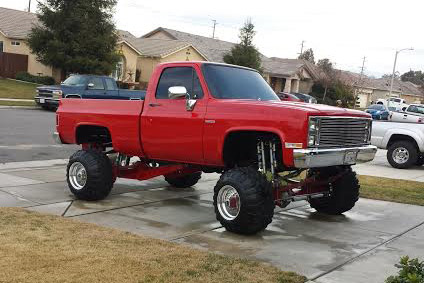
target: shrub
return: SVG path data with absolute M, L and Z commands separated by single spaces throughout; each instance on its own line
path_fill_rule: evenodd
M 417 258 L 415 259 L 411 259 L 407 256 L 400 258 L 400 263 L 395 265 L 399 269 L 398 275 L 394 276 L 390 276 L 390 277 L 386 279 L 386 283 L 424 283 L 424 262 L 420 262 Z
M 55 84 L 55 81 L 53 77 L 47 76 L 36 76 L 32 75 L 27 72 L 18 72 L 16 75 L 16 79 L 19 80 L 36 83 L 38 84 L 51 85 Z

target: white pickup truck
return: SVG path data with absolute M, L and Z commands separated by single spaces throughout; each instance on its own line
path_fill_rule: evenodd
M 419 166 L 424 165 L 424 124 L 407 123 L 401 122 L 379 121 L 373 121 L 371 139 L 371 143 L 381 149 L 387 149 L 387 159 L 391 166 L 395 168 L 404 169 L 409 168 L 415 165 Z
M 391 112 L 388 117 L 388 121 L 399 122 L 420 123 L 424 123 L 424 105 L 420 104 L 412 104 L 407 107 L 405 111 L 401 112 Z

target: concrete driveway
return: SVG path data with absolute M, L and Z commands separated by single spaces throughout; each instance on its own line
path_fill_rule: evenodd
M 266 231 L 254 236 L 240 236 L 225 231 L 215 219 L 212 202 L 212 190 L 219 175 L 213 174 L 204 174 L 201 180 L 195 187 L 181 190 L 171 187 L 161 178 L 141 182 L 118 179 L 110 196 L 103 201 L 89 202 L 75 200 L 68 190 L 65 180 L 65 160 L 52 160 L 47 162 L 35 162 L 13 163 L 0 165 L 0 206 L 11 206 L 22 207 L 41 212 L 49 213 L 167 240 L 221 253 L 254 259 L 270 263 L 285 270 L 295 271 L 305 275 L 313 282 L 383 282 L 386 277 L 396 272 L 394 265 L 403 254 L 418 257 L 424 256 L 424 207 L 361 199 L 353 210 L 341 216 L 328 216 L 317 213 L 304 202 L 296 203 L 285 209 L 277 209 L 273 222 Z

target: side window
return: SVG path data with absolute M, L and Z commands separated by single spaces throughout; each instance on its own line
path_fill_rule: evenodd
M 116 90 L 116 85 L 113 79 L 105 79 L 106 85 L 107 90 Z
M 164 69 L 158 83 L 156 94 L 156 99 L 168 99 L 168 91 L 169 87 L 176 86 L 184 86 L 187 90 L 191 97 L 195 99 L 199 99 L 203 97 L 203 93 L 200 82 L 195 70 L 191 67 L 173 67 Z
M 96 77 L 91 77 L 93 78 L 89 78 L 87 84 L 93 83 L 91 84 L 95 85 L 89 89 L 96 90 L 104 90 L 104 87 L 102 78 Z
M 407 111 L 414 113 L 415 113 L 419 112 L 417 111 L 417 107 L 415 105 L 411 105 L 411 107 L 410 105 Z

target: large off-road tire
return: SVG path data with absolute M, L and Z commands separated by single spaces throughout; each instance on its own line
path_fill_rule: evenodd
M 68 186 L 77 199 L 92 201 L 104 199 L 108 196 L 113 186 L 114 181 L 112 169 L 112 166 L 108 157 L 104 153 L 93 150 L 79 150 L 70 157 L 67 169 L 67 178 Z
M 267 181 L 265 176 L 252 167 L 240 167 L 225 172 L 221 176 L 214 189 L 214 205 L 217 220 L 229 231 L 240 234 L 254 234 L 265 229 L 272 221 L 275 205 L 273 196 L 271 183 Z
M 402 169 L 406 169 L 411 167 L 416 164 L 419 157 L 419 153 L 417 147 L 413 142 L 409 141 L 398 141 L 389 146 L 387 153 L 387 159 L 391 166 L 395 168 Z
M 322 213 L 334 215 L 338 215 L 343 213 L 352 209 L 359 198 L 359 191 L 360 185 L 355 172 L 353 172 L 350 166 L 339 166 L 335 167 L 331 167 L 319 169 L 311 169 L 308 176 L 315 175 L 318 181 L 326 180 L 340 173 L 344 174 L 332 183 L 327 185 L 330 190 L 330 195 L 325 197 L 310 199 L 309 202 L 311 207 Z
M 171 185 L 177 188 L 186 188 L 190 187 L 194 185 L 200 180 L 201 176 L 201 172 L 197 172 L 195 173 L 186 175 L 179 177 L 169 177 L 165 176 L 165 180 Z

